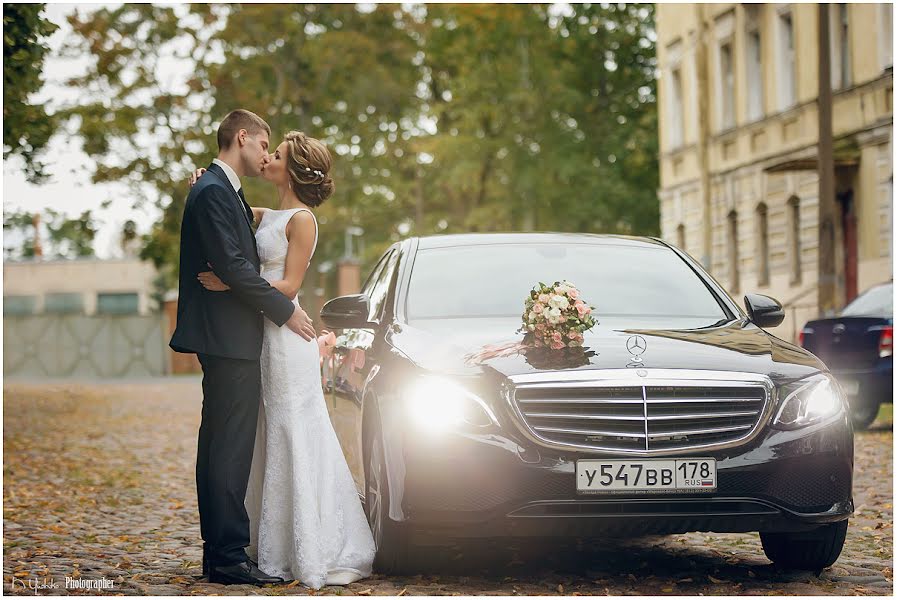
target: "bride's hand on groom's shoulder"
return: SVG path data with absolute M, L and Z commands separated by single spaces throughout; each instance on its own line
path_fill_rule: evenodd
M 206 170 L 205 168 L 199 168 L 193 172 L 188 180 L 189 186 L 191 189 Z

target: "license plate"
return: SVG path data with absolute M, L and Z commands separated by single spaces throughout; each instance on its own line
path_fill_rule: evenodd
M 839 382 L 847 395 L 857 395 L 859 392 L 859 381 L 852 379 L 844 379 Z
M 617 493 L 637 491 L 650 492 L 712 491 L 717 488 L 716 469 L 716 461 L 712 458 L 691 458 L 687 459 L 604 460 L 578 460 L 576 464 L 576 477 L 577 491 L 581 493 Z

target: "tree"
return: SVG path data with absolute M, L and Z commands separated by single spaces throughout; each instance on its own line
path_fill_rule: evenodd
M 42 87 L 41 71 L 48 49 L 43 40 L 52 34 L 58 27 L 41 16 L 44 4 L 21 4 L 3 3 L 3 35 L 4 41 L 3 64 L 4 77 L 3 94 L 3 155 L 5 160 L 12 155 L 19 155 L 24 159 L 27 179 L 32 182 L 39 182 L 46 178 L 43 164 L 39 162 L 38 155 L 46 145 L 56 128 L 56 119 L 46 111 L 46 107 L 40 104 L 32 104 L 30 96 Z
M 326 142 L 335 156 L 336 194 L 316 211 L 321 226 L 315 264 L 337 261 L 343 254 L 345 228 L 361 225 L 365 230 L 363 268 L 367 269 L 387 245 L 405 236 L 458 231 L 554 230 L 657 234 L 659 222 L 653 9 L 651 5 L 575 5 L 564 8 L 539 5 L 194 5 L 179 7 L 127 4 L 71 18 L 80 46 L 96 60 L 86 76 L 71 81 L 94 99 L 70 108 L 87 152 L 97 163 L 94 181 L 130 181 L 138 202 L 155 201 L 163 214 L 145 240 L 142 255 L 164 270 L 168 287 L 176 282 L 178 239 L 188 174 L 194 167 L 207 165 L 216 152 L 214 133 L 219 117 L 242 106 L 260 114 L 272 125 L 274 143 L 289 129 L 300 129 Z M 183 88 L 168 87 L 162 67 L 165 56 L 178 56 L 192 75 Z M 277 200 L 266 182 L 247 180 L 247 195 L 252 204 L 272 206 Z M 307 285 L 317 286 L 316 277 L 306 277 Z
M 12 234 L 12 243 L 4 246 L 5 258 L 30 258 L 36 256 L 35 237 L 46 239 L 47 244 L 43 246 L 42 254 L 49 257 L 67 259 L 94 256 L 93 244 L 97 231 L 97 224 L 90 210 L 82 212 L 80 216 L 71 218 L 52 209 L 46 209 L 43 214 L 33 214 L 26 211 L 17 211 L 5 214 L 3 228 Z M 35 222 L 40 224 L 40 231 L 35 236 Z

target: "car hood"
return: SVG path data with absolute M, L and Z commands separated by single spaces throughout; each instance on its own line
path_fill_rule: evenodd
M 647 368 L 736 371 L 767 375 L 776 382 L 798 379 L 819 371 L 827 370 L 823 362 L 806 350 L 767 333 L 749 321 L 735 320 L 720 324 L 706 318 L 602 318 L 601 322 L 585 334 L 583 348 L 557 351 L 521 347 L 522 334 L 514 333 L 520 324 L 519 318 L 432 319 L 414 321 L 393 328 L 388 337 L 389 343 L 421 368 L 433 372 L 462 376 L 494 371 L 506 376 L 561 370 L 592 370 L 642 367 Z

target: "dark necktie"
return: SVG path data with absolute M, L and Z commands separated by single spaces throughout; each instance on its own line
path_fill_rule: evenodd
M 244 211 L 251 224 L 254 219 L 252 215 L 251 209 L 245 199 L 242 188 L 240 188 L 237 193 L 241 200 L 243 204 Z

